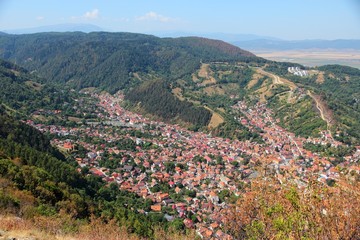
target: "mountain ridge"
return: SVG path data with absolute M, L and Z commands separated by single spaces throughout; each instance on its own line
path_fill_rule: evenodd
M 15 29 L 3 30 L 4 33 L 13 34 L 30 34 L 44 32 L 81 32 L 88 33 L 93 32 L 104 31 L 104 29 L 98 26 L 91 24 L 73 24 L 69 23 L 67 24 L 59 24 L 42 26 L 36 27 L 19 29 Z
M 201 38 L 180 38 L 176 39 L 166 38 L 162 39 L 151 35 L 128 33 L 114 33 L 100 32 L 87 34 L 79 32 L 75 33 L 44 33 L 24 35 L 8 35 L 0 36 L 0 57 L 15 62 L 31 71 L 36 71 L 40 76 L 52 81 L 64 83 L 70 82 L 73 87 L 79 88 L 102 86 L 107 90 L 113 93 L 120 89 L 131 87 L 132 83 L 129 74 L 133 72 L 149 72 L 154 71 L 160 73 L 165 78 L 175 79 L 190 73 L 197 69 L 201 61 L 235 61 L 248 60 L 265 61 L 246 51 L 221 41 Z

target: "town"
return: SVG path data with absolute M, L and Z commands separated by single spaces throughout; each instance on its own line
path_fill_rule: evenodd
M 336 158 L 323 157 L 304 148 L 304 144 L 308 142 L 336 147 L 344 145 L 333 139 L 327 131 L 322 132 L 320 138 L 304 138 L 296 136 L 278 125 L 278 121 L 272 118 L 272 113 L 265 103 L 259 103 L 250 107 L 246 102 L 240 101 L 232 107 L 233 112 L 240 116 L 234 118 L 250 129 L 260 129 L 264 143 L 225 139 L 201 132 L 193 132 L 181 126 L 155 121 L 124 109 L 121 105 L 125 97 L 120 93 L 113 95 L 105 93 L 87 93 L 96 103 L 94 113 L 100 121 L 89 121 L 71 126 L 43 125 L 28 119 L 27 124 L 34 126 L 39 130 L 54 136 L 52 143 L 64 152 L 75 154 L 75 158 L 79 165 L 79 171 L 87 167 L 89 173 L 99 176 L 109 184 L 116 183 L 120 189 L 132 192 L 152 202 L 151 211 L 164 213 L 168 222 L 180 217 L 187 228 L 195 228 L 199 236 L 209 239 L 213 237 L 222 239 L 231 238 L 222 228 L 224 221 L 223 215 L 230 204 L 235 202 L 237 197 L 246 193 L 245 186 L 254 179 L 261 176 L 255 167 L 262 163 L 270 168 L 280 183 L 286 179 L 291 179 L 300 187 L 306 185 L 309 176 L 316 176 L 319 182 L 337 181 L 342 166 L 360 173 L 360 168 L 354 165 L 360 158 L 360 146 L 340 164 L 336 166 L 332 163 Z M 77 108 L 79 112 L 89 106 L 81 106 Z M 147 214 L 143 209 L 135 209 L 141 213 Z M 80 98 L 78 104 L 86 104 Z

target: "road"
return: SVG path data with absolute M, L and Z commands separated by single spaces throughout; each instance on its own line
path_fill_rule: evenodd
M 296 84 L 288 80 L 284 79 L 282 79 L 278 76 L 274 74 L 263 70 L 264 69 L 258 68 L 257 71 L 260 74 L 271 77 L 273 80 L 273 84 L 281 85 L 285 85 L 289 87 L 290 89 L 290 91 L 288 91 L 289 95 L 288 94 L 287 102 L 289 102 L 293 95 L 293 91 L 297 88 Z
M 259 73 L 263 75 L 269 76 L 269 77 L 273 78 L 274 81 L 272 82 L 275 84 L 285 84 L 280 78 L 280 77 L 271 73 L 267 72 L 260 68 L 257 69 L 258 73 Z

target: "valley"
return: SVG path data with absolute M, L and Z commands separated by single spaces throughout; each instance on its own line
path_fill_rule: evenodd
M 324 131 L 319 138 L 300 138 L 278 126 L 272 116 L 272 111 L 260 103 L 250 108 L 245 102 L 239 102 L 231 108 L 246 117 L 239 117 L 238 121 L 250 129 L 261 128 L 264 144 L 258 144 L 248 141 L 244 142 L 213 137 L 201 132 L 195 133 L 178 126 L 150 120 L 142 116 L 123 109 L 120 105 L 124 97 L 120 94 L 115 95 L 91 93 L 91 97 L 96 98 L 97 114 L 100 120 L 96 125 L 87 124 L 82 126 L 64 127 L 53 125 L 36 124 L 30 120 L 26 122 L 40 131 L 54 135 L 53 145 L 65 150 L 75 158 L 81 168 L 89 168 L 89 172 L 102 178 L 105 182 L 118 184 L 120 189 L 132 192 L 151 201 L 150 211 L 160 213 L 167 218 L 184 218 L 185 227 L 196 229 L 200 235 L 206 237 L 217 236 L 226 237 L 226 234 L 216 227 L 226 224 L 221 219 L 221 213 L 244 192 L 244 187 L 259 175 L 255 166 L 259 164 L 265 164 L 275 171 L 277 180 L 281 182 L 292 179 L 299 187 L 307 185 L 307 179 L 314 177 L 321 181 L 329 179 L 337 181 L 339 185 L 343 184 L 339 178 L 338 171 L 328 158 L 305 149 L 303 145 L 308 142 L 315 142 L 322 145 L 345 147 L 342 143 L 335 141 Z M 350 166 L 360 158 L 360 151 L 355 151 L 341 164 Z M 75 150 L 79 146 L 88 151 L 81 153 Z M 145 209 L 137 209 L 139 213 Z M 80 109 L 87 106 L 79 106 Z
M 359 234 L 356 225 L 360 221 L 358 211 L 360 145 L 359 100 L 359 69 L 335 65 L 309 69 L 297 64 L 265 60 L 241 49 L 220 41 L 193 37 L 170 39 L 138 34 L 137 33 L 57 33 L 25 35 L 1 35 L 0 63 L 1 97 L 0 182 L 4 188 L 0 193 L 0 207 L 21 218 L 35 223 L 41 218 L 57 221 L 64 219 L 75 228 L 61 230 L 76 235 L 94 222 L 101 227 L 119 225 L 129 237 L 162 239 L 156 234 L 170 229 L 184 238 L 186 234 L 206 239 L 250 238 L 254 232 L 265 238 L 267 231 L 260 231 L 260 226 L 266 226 L 271 233 L 286 237 L 292 230 L 282 226 L 289 224 L 309 238 L 317 238 L 320 233 L 314 233 L 311 226 L 318 225 L 324 233 L 339 238 Z M 345 225 L 332 232 L 328 232 L 328 225 L 336 226 L 335 222 L 324 223 L 328 218 L 324 211 L 337 212 L 329 206 L 328 201 L 337 206 L 338 215 L 348 220 Z M 322 192 L 316 201 L 322 209 L 319 213 L 306 207 L 309 200 L 303 192 L 316 194 Z M 296 77 L 288 68 L 297 67 L 311 74 Z M 351 200 L 350 206 L 336 201 L 341 194 Z M 252 203 L 256 203 L 260 216 L 253 217 Z M 270 205 L 260 205 L 262 200 L 269 201 Z M 269 193 L 264 191 L 272 187 L 276 188 Z M 286 197 L 278 199 L 278 192 Z M 253 199 L 247 206 L 245 199 Z M 10 62 L 15 60 L 20 66 Z

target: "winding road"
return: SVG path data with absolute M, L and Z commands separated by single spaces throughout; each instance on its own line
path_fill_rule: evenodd
M 287 102 L 289 102 L 293 95 L 293 91 L 297 88 L 296 84 L 288 80 L 284 79 L 282 79 L 278 76 L 274 74 L 263 70 L 264 69 L 258 68 L 257 71 L 260 74 L 271 77 L 273 80 L 273 84 L 284 85 L 288 86 L 290 89 L 290 91 L 288 91 L 289 94 L 287 98 Z

